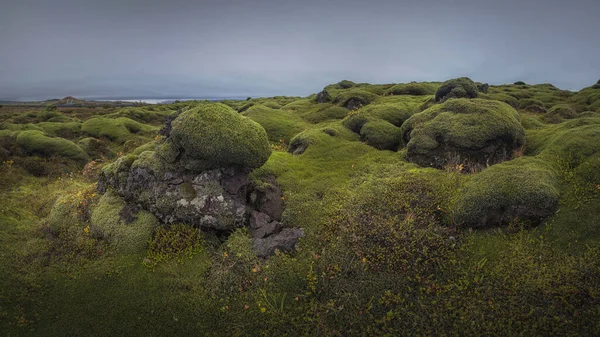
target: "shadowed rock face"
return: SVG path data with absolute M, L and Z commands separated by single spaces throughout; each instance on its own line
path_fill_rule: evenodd
M 271 255 L 276 249 L 288 251 L 293 249 L 299 237 L 303 235 L 302 230 L 286 229 L 280 221 L 283 210 L 282 193 L 274 177 L 270 177 L 264 187 L 258 190 L 250 183 L 248 175 L 254 168 L 238 165 L 237 156 L 230 159 L 222 155 L 219 161 L 234 163 L 215 168 L 213 163 L 208 165 L 201 163 L 193 168 L 180 160 L 180 156 L 169 156 L 174 143 L 169 138 L 176 133 L 180 139 L 186 139 L 187 130 L 195 130 L 194 126 L 186 125 L 176 119 L 187 115 L 179 113 L 175 116 L 167 119 L 163 134 L 167 136 L 163 146 L 167 150 L 147 151 L 138 156 L 132 155 L 122 157 L 102 170 L 99 177 L 98 189 L 102 194 L 111 188 L 131 205 L 142 208 L 152 213 L 164 224 L 180 222 L 203 228 L 227 233 L 241 227 L 248 226 L 254 238 L 257 255 L 263 257 Z M 243 126 L 248 123 L 253 134 L 257 133 L 253 122 L 233 112 L 228 118 L 236 119 L 236 123 Z M 199 139 L 202 134 L 195 133 L 190 136 L 198 143 L 206 142 L 206 146 L 210 146 L 208 140 Z M 262 165 L 266 159 L 259 163 L 253 159 L 248 161 L 255 167 Z M 223 132 L 235 133 L 240 131 L 223 128 Z M 248 147 L 250 151 L 262 145 L 254 144 Z M 221 113 L 225 106 L 219 105 L 217 110 Z M 197 158 L 202 162 L 213 159 Z M 186 127 L 177 129 L 182 125 Z

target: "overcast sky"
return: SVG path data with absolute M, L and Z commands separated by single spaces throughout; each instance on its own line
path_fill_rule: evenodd
M 491 84 L 510 83 L 520 80 L 530 83 L 552 83 L 563 89 L 577 90 L 595 83 L 600 77 L 600 0 L 436 0 L 359 1 L 349 0 L 168 0 L 0 0 L 0 99 L 41 99 L 71 95 L 76 97 L 171 98 L 218 96 L 239 96 L 307 95 L 318 91 L 325 85 L 347 79 L 357 82 L 383 83 L 440 80 L 462 76 Z

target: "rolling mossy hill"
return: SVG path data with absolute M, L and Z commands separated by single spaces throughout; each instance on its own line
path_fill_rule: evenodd
M 7 336 L 123 335 L 137 336 L 190 335 L 224 336 L 297 335 L 301 336 L 576 335 L 599 336 L 600 284 L 600 91 L 597 83 L 575 92 L 529 81 L 498 85 L 458 78 L 443 82 L 376 84 L 343 81 L 317 88 L 309 97 L 259 97 L 215 103 L 194 101 L 138 107 L 26 108 L 0 109 L 0 331 Z

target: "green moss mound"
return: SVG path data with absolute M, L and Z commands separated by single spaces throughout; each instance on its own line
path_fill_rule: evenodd
M 546 108 L 545 104 L 541 100 L 525 98 L 526 99 L 520 99 L 518 102 L 519 108 L 523 110 L 536 113 L 544 113 L 546 112 Z
M 400 128 L 384 120 L 376 120 L 365 123 L 360 130 L 361 140 L 362 140 L 369 145 L 381 150 L 389 150 L 396 151 L 400 145 L 402 136 Z
M 117 155 L 102 141 L 92 137 L 87 137 L 80 140 L 77 144 L 91 159 L 113 158 Z
M 552 124 L 556 124 L 562 122 L 563 120 L 570 119 L 577 117 L 577 113 L 573 107 L 567 104 L 560 104 L 554 106 L 544 115 L 542 119 L 547 122 Z
M 307 127 L 307 123 L 303 119 L 289 111 L 274 109 L 261 105 L 254 105 L 242 114 L 261 125 L 267 133 L 269 140 L 276 143 L 282 140 L 287 143 L 289 143 L 290 139 L 297 134 L 302 131 Z
M 346 107 L 350 110 L 354 110 L 371 103 L 375 100 L 378 96 L 370 92 L 364 90 L 358 89 L 352 89 L 343 91 L 338 95 L 334 98 L 334 103 L 340 106 Z
M 347 116 L 350 111 L 347 108 L 338 106 L 332 106 L 324 109 L 311 109 L 306 113 L 301 114 L 302 118 L 308 122 L 315 124 L 330 120 L 342 119 Z
M 136 134 L 148 132 L 156 129 L 154 127 L 137 122 L 129 118 L 124 117 L 114 118 L 97 117 L 87 120 L 81 127 L 82 131 L 96 138 L 107 138 L 118 143 L 122 144 L 133 137 Z
M 462 77 L 460 78 L 452 79 L 447 81 L 443 83 L 435 93 L 435 97 L 436 101 L 444 101 L 450 98 L 476 98 L 478 95 L 478 90 L 477 86 L 470 78 L 466 77 Z
M 392 87 L 385 92 L 385 95 L 434 95 L 439 87 L 440 86 L 432 83 L 408 83 L 406 84 L 398 84 Z
M 576 167 L 584 159 L 600 152 L 600 117 L 588 117 L 570 120 L 562 123 L 541 129 L 530 131 L 527 138 L 528 144 L 527 155 L 537 155 L 550 161 L 570 167 Z
M 34 130 L 30 131 L 24 131 L 19 134 L 16 139 L 18 146 L 28 153 L 33 154 L 38 154 L 47 157 L 56 156 L 81 161 L 86 161 L 90 159 L 83 150 L 74 143 L 68 140 L 61 138 L 54 138 L 46 136 L 43 132 Z
M 474 176 L 459 193 L 460 197 L 454 208 L 455 220 L 458 224 L 469 227 L 485 227 L 503 225 L 507 225 L 515 221 L 522 221 L 537 224 L 556 211 L 559 199 L 558 182 L 548 163 L 538 159 L 524 157 L 493 166 Z
M 402 124 L 403 143 L 407 146 L 407 158 L 423 166 L 430 166 L 440 168 L 451 162 L 458 163 L 486 165 L 497 163 L 509 158 L 512 151 L 524 145 L 525 141 L 525 133 L 520 121 L 520 115 L 507 104 L 501 102 L 479 99 L 451 99 L 442 104 L 434 106 L 420 113 L 415 114 Z
M 74 139 L 80 136 L 81 131 L 81 127 L 82 123 L 78 122 L 43 122 L 41 123 L 35 124 L 44 130 L 47 135 L 55 137 L 59 137 L 69 139 Z
M 193 170 L 204 170 L 222 167 L 235 166 L 250 168 L 256 168 L 261 166 L 267 161 L 271 152 L 267 134 L 262 126 L 248 118 L 240 115 L 228 106 L 218 103 L 207 103 L 181 113 L 172 123 L 172 130 L 167 142 L 163 147 L 167 146 L 170 153 L 175 157 L 179 156 L 182 165 Z
M 154 228 L 159 224 L 157 219 L 149 212 L 141 210 L 134 215 L 127 215 L 126 204 L 124 200 L 112 191 L 107 191 L 100 199 L 98 204 L 91 216 L 92 232 L 110 242 L 112 246 L 120 252 L 131 253 L 144 251 L 152 235 Z M 132 217 L 131 222 L 124 221 L 128 217 Z

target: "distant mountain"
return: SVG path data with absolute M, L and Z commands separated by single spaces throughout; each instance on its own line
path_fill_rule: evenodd
M 55 103 L 57 105 L 69 105 L 82 104 L 86 102 L 85 100 L 80 100 L 75 98 L 71 96 L 68 96 L 64 98 Z

